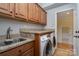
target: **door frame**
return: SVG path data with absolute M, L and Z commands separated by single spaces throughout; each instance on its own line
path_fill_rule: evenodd
M 69 8 L 71 9 L 68 9 L 56 12 L 55 15 L 55 33 L 56 39 L 58 39 L 57 36 L 57 13 L 60 12 L 70 10 L 72 9 L 73 11 L 73 52 L 75 56 L 77 53 L 77 49 L 76 51 L 75 45 L 76 41 L 74 41 L 75 28 L 76 24 L 76 10 L 73 8 Z

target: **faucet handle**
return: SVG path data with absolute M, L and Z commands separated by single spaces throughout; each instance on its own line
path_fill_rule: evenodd
M 12 31 L 11 27 L 8 27 L 7 32 L 6 38 L 9 39 L 10 39 L 10 31 Z
M 7 28 L 11 31 L 14 31 L 10 28 L 12 27 Z

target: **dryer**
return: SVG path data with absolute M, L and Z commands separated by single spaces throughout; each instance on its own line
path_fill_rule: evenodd
M 57 47 L 57 41 L 54 33 L 51 33 L 49 39 L 52 43 L 52 55 L 53 55 Z

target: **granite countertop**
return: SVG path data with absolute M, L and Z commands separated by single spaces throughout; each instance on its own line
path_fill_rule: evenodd
M 20 42 L 15 43 L 10 45 L 5 46 L 1 46 L 0 49 L 0 53 L 8 50 L 16 47 L 22 45 L 26 43 L 28 43 L 32 41 L 34 41 L 34 39 L 25 38 L 27 39 L 27 40 Z
M 32 29 L 34 30 L 29 29 L 31 30 L 25 29 L 20 29 L 20 32 L 31 33 L 36 34 L 40 34 L 52 32 L 55 32 L 55 30 L 53 29 L 41 30 L 36 30 Z

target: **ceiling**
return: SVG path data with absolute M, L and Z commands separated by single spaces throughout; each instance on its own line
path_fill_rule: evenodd
M 47 10 L 58 7 L 64 5 L 69 4 L 67 3 L 39 3 L 40 6 L 46 10 Z
M 44 8 L 53 4 L 55 3 L 39 3 L 39 5 L 43 8 Z

